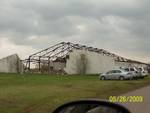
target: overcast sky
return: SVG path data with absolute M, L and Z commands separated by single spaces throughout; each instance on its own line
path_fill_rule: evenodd
M 138 60 L 145 62 L 150 62 L 150 0 L 0 0 L 0 58 L 14 53 L 18 53 L 21 58 L 23 59 L 29 55 L 42 49 L 46 48 L 62 41 L 66 41 L 83 44 L 90 46 L 101 48 L 125 57 Z

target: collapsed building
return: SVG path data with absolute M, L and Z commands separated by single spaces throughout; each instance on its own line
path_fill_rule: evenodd
M 23 64 L 18 55 L 17 54 L 13 54 L 13 55 L 8 56 L 4 58 L 0 59 L 0 72 L 3 73 L 23 73 L 24 69 Z
M 115 69 L 116 68 L 133 66 L 140 67 L 146 67 L 149 65 L 148 64 L 137 61 L 131 60 L 117 55 L 109 52 L 105 50 L 101 49 L 78 44 L 74 44 L 70 42 L 62 42 L 43 50 L 29 56 L 27 60 L 26 58 L 26 71 L 34 72 L 53 73 L 58 73 L 77 74 L 96 74 L 105 72 L 111 69 Z

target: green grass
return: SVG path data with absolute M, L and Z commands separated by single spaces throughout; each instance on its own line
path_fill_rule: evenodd
M 28 75 L 4 74 L 0 74 L 0 113 L 49 113 L 57 107 L 65 102 L 78 99 L 93 98 L 104 99 L 108 99 L 109 96 L 122 94 L 135 89 L 145 86 L 150 84 L 150 77 L 148 77 L 142 80 L 122 81 L 100 81 L 97 76 L 89 76 L 91 75 L 85 76 L 63 76 L 59 75 L 55 76 L 43 75 Z

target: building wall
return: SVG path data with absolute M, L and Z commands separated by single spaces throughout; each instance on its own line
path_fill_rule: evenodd
M 19 58 L 17 54 L 16 54 L 9 56 L 2 59 L 0 59 L 0 72 L 9 73 L 23 73 L 23 65 Z
M 81 59 L 81 54 L 84 54 L 86 59 L 86 74 L 97 74 L 105 72 L 111 69 L 114 69 L 115 65 L 113 58 L 99 54 L 95 52 L 92 52 L 84 50 L 72 50 L 74 51 L 69 54 L 69 59 L 67 59 L 65 71 L 69 74 L 78 74 L 79 72 L 80 65 Z

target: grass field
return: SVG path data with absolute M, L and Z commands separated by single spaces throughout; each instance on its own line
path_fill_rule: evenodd
M 122 94 L 135 89 L 145 86 L 150 84 L 150 77 L 146 78 L 142 80 L 122 81 L 102 81 L 98 80 L 98 76 L 62 76 L 56 75 L 58 76 L 42 75 L 25 75 L 5 74 L 0 74 L 0 113 L 49 113 L 59 105 L 63 103 L 71 100 L 87 98 L 95 98 L 108 99 L 109 96 Z

